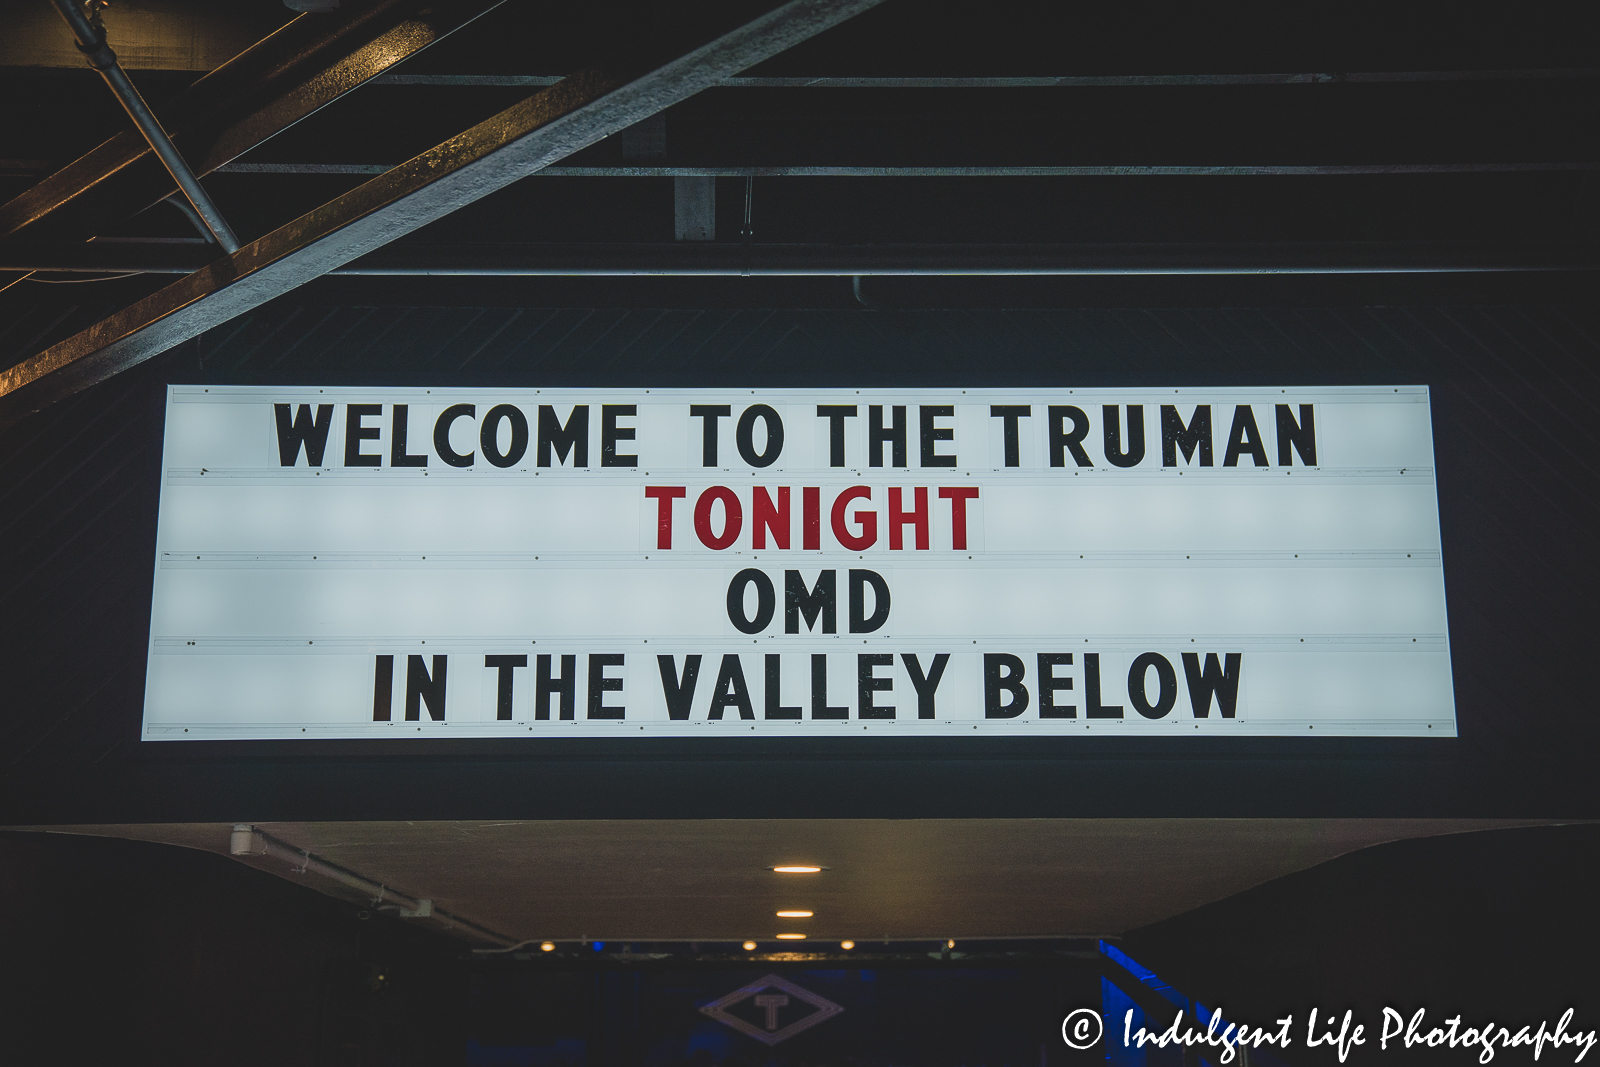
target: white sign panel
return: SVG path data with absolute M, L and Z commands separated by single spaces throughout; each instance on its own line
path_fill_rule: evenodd
M 1428 396 L 1426 387 L 994 390 L 379 389 L 179 386 L 169 392 L 143 736 L 147 739 L 956 735 L 960 736 L 1455 735 Z

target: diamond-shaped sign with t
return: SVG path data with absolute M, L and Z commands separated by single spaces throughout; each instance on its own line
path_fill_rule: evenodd
M 701 1012 L 769 1046 L 775 1045 L 842 1012 L 842 1007 L 781 977 L 770 974 L 758 980 L 700 1008 Z M 729 1013 L 726 1009 L 749 999 L 762 1011 L 764 1027 Z M 780 1028 L 781 1018 L 797 1001 L 812 1006 L 814 1010 Z

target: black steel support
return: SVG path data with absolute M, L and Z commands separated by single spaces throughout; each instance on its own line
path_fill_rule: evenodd
M 1577 240 L 1564 243 L 1317 243 L 997 245 L 980 244 L 848 246 L 694 242 L 666 244 L 567 244 L 557 245 L 395 244 L 326 272 L 343 276 L 761 276 L 1076 275 L 1474 273 L 1600 269 L 1600 243 Z M 103 242 L 0 245 L 0 269 L 44 272 L 189 274 L 205 266 L 210 254 L 200 243 Z
M 0 373 L 0 423 L 6 423 L 115 374 L 376 249 L 665 108 L 874 6 L 879 0 L 791 0 L 787 3 L 709 4 L 689 12 L 648 9 L 658 24 L 638 26 L 637 42 L 614 57 L 554 85 L 80 333 Z

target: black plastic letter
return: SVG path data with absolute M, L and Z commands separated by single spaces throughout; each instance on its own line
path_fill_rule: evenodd
M 292 424 L 290 420 L 290 404 L 274 404 L 274 410 L 281 466 L 291 467 L 296 464 L 301 447 L 304 446 L 308 468 L 321 466 L 331 424 L 334 404 L 319 404 L 313 421 L 310 405 L 302 404 L 296 409 Z
M 361 451 L 361 442 L 368 440 L 376 440 L 380 435 L 380 429 L 376 427 L 367 427 L 362 424 L 363 418 L 381 416 L 382 404 L 353 404 L 347 405 L 344 465 L 348 467 L 381 467 L 381 455 L 365 454 Z
M 702 660 L 701 654 L 686 655 L 682 680 L 678 679 L 673 655 L 658 655 L 658 666 L 663 686 L 664 696 L 670 719 L 676 721 L 688 720 Z
M 778 459 L 783 448 L 784 436 L 783 424 L 777 411 L 766 404 L 757 404 L 749 407 L 742 413 L 736 427 L 736 444 L 741 458 L 752 467 L 762 468 L 770 465 Z M 754 424 L 758 418 L 765 423 L 766 443 L 764 452 L 756 452 L 754 444 Z
M 1184 653 L 1182 656 L 1194 717 L 1207 719 L 1214 694 L 1222 718 L 1234 718 L 1236 713 L 1242 655 L 1238 653 L 1226 653 L 1220 665 L 1216 653 L 1207 653 L 1203 671 L 1198 653 Z
M 1128 692 L 1130 701 L 1138 712 L 1147 719 L 1161 719 L 1171 711 L 1177 699 L 1177 682 L 1175 672 L 1169 660 L 1155 652 L 1147 652 L 1137 657 L 1131 665 L 1128 677 Z M 1156 669 L 1158 680 L 1158 697 L 1153 705 L 1149 702 L 1145 685 L 1147 673 L 1152 666 Z
M 1055 467 L 1065 467 L 1065 454 L 1070 451 L 1075 464 L 1080 467 L 1092 467 L 1092 461 L 1082 444 L 1090 429 L 1089 420 L 1085 412 L 1075 406 L 1050 405 L 1048 409 L 1048 427 L 1050 442 L 1050 466 Z M 1071 419 L 1074 428 L 1068 434 L 1063 425 L 1063 421 Z
M 797 720 L 802 718 L 802 709 L 798 706 L 781 706 L 781 654 L 766 654 L 764 666 L 764 718 L 771 720 Z
M 431 720 L 440 721 L 445 719 L 447 657 L 443 655 L 433 655 L 431 677 L 423 657 L 419 655 L 409 655 L 408 662 L 405 702 L 405 720 L 410 721 L 420 721 L 421 704 L 425 703 Z
M 1061 690 L 1073 690 L 1075 681 L 1070 677 L 1060 678 L 1053 673 L 1056 666 L 1071 666 L 1074 660 L 1073 653 L 1039 653 L 1037 659 L 1040 706 L 1039 714 L 1041 718 L 1076 718 L 1077 710 L 1075 705 L 1057 705 L 1054 701 L 1054 692 Z
M 928 671 L 925 675 L 915 654 L 903 653 L 901 657 L 918 698 L 918 717 L 922 719 L 931 719 L 936 717 L 935 693 L 951 656 L 947 653 L 936 654 Z
M 537 655 L 536 660 L 535 719 L 547 721 L 550 717 L 550 696 L 559 694 L 559 718 L 563 720 L 575 720 L 576 666 L 576 655 L 561 655 L 561 674 L 558 678 L 551 675 L 552 655 Z
M 726 596 L 726 606 L 729 619 L 737 629 L 746 634 L 754 634 L 763 631 L 771 621 L 775 613 L 776 601 L 775 589 L 771 580 L 763 571 L 753 568 L 747 568 L 737 573 L 729 584 Z M 756 586 L 758 602 L 754 618 L 746 617 L 744 610 L 745 587 L 752 583 Z
M 1177 453 L 1181 450 L 1186 463 L 1194 462 L 1197 450 L 1199 466 L 1213 466 L 1213 449 L 1211 407 L 1207 405 L 1197 405 L 1187 427 L 1174 405 L 1161 405 L 1163 466 L 1170 467 L 1177 466 Z
M 690 405 L 689 412 L 691 417 L 703 418 L 702 443 L 702 467 L 717 467 L 718 459 L 718 418 L 730 415 L 731 405 Z
M 799 570 L 786 570 L 785 575 L 785 633 L 794 634 L 800 633 L 800 619 L 804 619 L 808 630 L 815 631 L 820 614 L 823 633 L 837 634 L 837 587 L 835 570 L 822 570 L 812 590 L 808 591 Z
M 1122 706 L 1101 704 L 1102 688 L 1100 672 L 1100 655 L 1096 653 L 1084 653 L 1084 673 L 1086 706 L 1085 713 L 1087 718 L 1124 718 L 1124 710 Z
M 844 419 L 857 416 L 858 410 L 855 405 L 818 405 L 816 415 L 830 419 L 830 467 L 844 467 L 846 463 L 846 454 L 844 424 Z
M 620 692 L 623 687 L 623 679 L 607 677 L 604 672 L 609 667 L 622 667 L 626 661 L 623 653 L 590 654 L 588 660 L 587 715 L 588 719 L 625 719 L 625 707 L 604 705 L 606 692 Z
M 497 720 L 511 720 L 513 716 L 514 668 L 527 667 L 527 657 L 524 653 L 517 655 L 485 655 L 485 668 L 497 668 Z
M 726 707 L 737 707 L 740 718 L 750 720 L 756 718 L 739 657 L 735 654 L 725 654 L 723 658 L 713 693 L 708 715 L 710 720 L 721 720 Z
M 1029 707 L 1030 700 L 1028 691 L 1024 685 L 1025 667 L 1021 658 L 1011 654 L 984 654 L 984 679 L 985 713 L 987 718 L 1015 718 Z M 1001 704 L 1002 692 L 1009 692 L 1012 697 L 1011 703 Z
M 456 453 L 450 445 L 449 436 L 452 425 L 459 418 L 475 416 L 475 404 L 457 404 L 445 409 L 436 421 L 433 438 L 436 453 L 450 466 L 461 468 L 473 465 L 476 452 L 469 452 L 464 455 Z
M 1020 466 L 1020 448 L 1018 424 L 1019 417 L 1031 417 L 1031 405 L 991 405 L 990 411 L 991 417 L 1003 419 L 1003 439 L 1004 465 L 1009 468 Z
M 480 433 L 480 444 L 483 455 L 494 467 L 505 468 L 512 466 L 522 459 L 527 449 L 529 441 L 529 428 L 526 418 L 520 409 L 513 405 L 501 404 L 489 410 L 482 422 Z M 502 418 L 509 422 L 511 429 L 509 448 L 504 454 L 498 448 L 498 429 Z
M 1145 437 L 1142 405 L 1126 405 L 1128 429 L 1127 450 L 1123 452 L 1121 436 L 1121 422 L 1116 405 L 1102 405 L 1104 423 L 1103 430 L 1105 458 L 1114 466 L 1126 468 L 1138 465 L 1145 456 Z
M 888 621 L 891 599 L 887 582 L 876 571 L 851 569 L 848 573 L 849 595 L 849 633 L 870 633 L 879 629 Z M 873 587 L 874 599 L 873 614 L 869 617 L 865 617 L 865 596 L 864 587 L 869 584 Z

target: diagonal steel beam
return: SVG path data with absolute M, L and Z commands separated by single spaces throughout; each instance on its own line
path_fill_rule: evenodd
M 740 3 L 712 3 L 668 13 L 653 4 L 632 45 L 609 59 L 548 88 L 74 336 L 0 373 L 0 424 L 4 424 L 109 377 L 417 229 L 803 41 L 877 4 L 880 0 L 746 0 Z
M 504 0 L 346 0 L 336 14 L 301 15 L 217 69 L 204 75 L 161 109 L 161 122 L 196 174 L 207 174 L 491 9 Z M 0 207 L 0 237 L 84 239 L 172 194 L 177 187 L 136 130 L 119 133 Z

